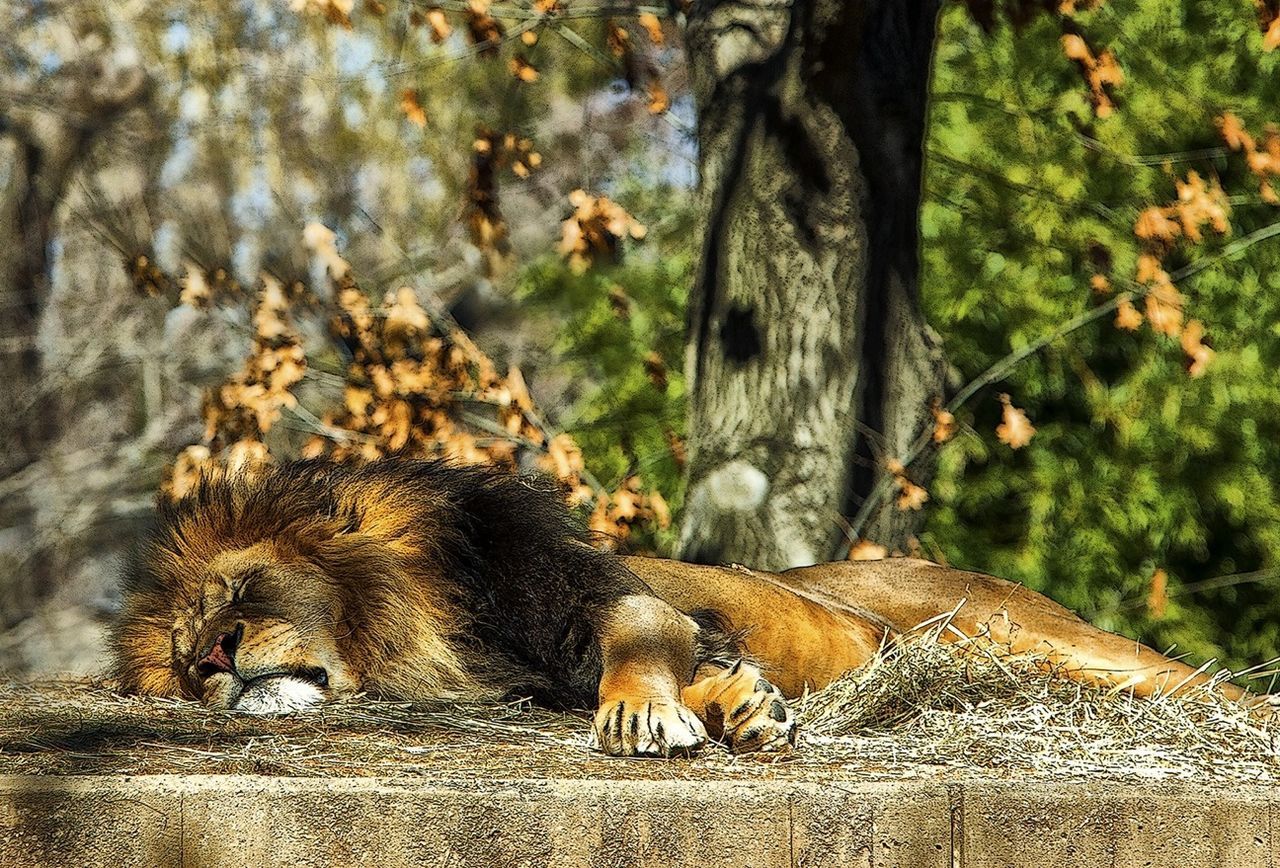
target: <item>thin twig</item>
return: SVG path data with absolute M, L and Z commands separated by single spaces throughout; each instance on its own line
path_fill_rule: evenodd
M 645 13 L 660 18 L 668 18 L 671 12 L 667 7 L 658 5 L 605 4 L 593 5 L 578 5 L 570 3 L 565 8 L 545 13 L 526 7 L 500 3 L 489 6 L 488 13 L 495 18 L 519 19 L 526 20 L 571 19 L 620 17 L 635 17 Z M 466 0 L 430 0 L 420 4 L 423 8 L 433 7 L 455 12 L 468 12 L 472 5 Z

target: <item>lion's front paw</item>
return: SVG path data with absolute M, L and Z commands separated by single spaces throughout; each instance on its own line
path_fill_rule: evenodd
M 645 756 L 666 757 L 692 754 L 705 744 L 707 737 L 703 725 L 691 711 L 678 703 L 666 700 L 641 698 L 606 701 L 596 713 L 594 725 L 598 746 L 607 754 L 617 756 Z
M 777 687 L 767 680 L 757 668 L 741 661 L 732 667 L 697 682 L 685 690 L 685 699 L 692 707 L 704 709 L 704 717 L 713 733 L 722 738 L 735 753 L 785 751 L 795 745 L 798 729 L 795 714 Z

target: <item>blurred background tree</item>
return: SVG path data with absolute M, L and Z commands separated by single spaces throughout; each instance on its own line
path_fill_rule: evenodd
M 38 190 L 48 226 L 44 275 L 4 286 L 6 349 L 38 353 L 39 378 L 8 377 L 12 424 L 39 414 L 0 478 L 0 666 L 25 674 L 94 669 L 102 620 L 114 608 L 114 565 L 176 454 L 253 442 L 275 455 L 393 447 L 402 406 L 418 432 L 415 450 L 443 452 L 544 467 L 564 478 L 598 528 L 629 530 L 632 549 L 673 552 L 686 474 L 685 314 L 701 260 L 695 113 L 674 18 L 664 8 L 392 2 L 62 3 L 45 1 L 6 7 L 0 76 L 1 195 L 9 238 L 33 228 L 23 209 Z M 1238 664 L 1276 655 L 1279 422 L 1276 210 L 1264 182 L 1280 169 L 1274 100 L 1280 27 L 1266 2 L 1206 0 L 988 4 L 946 4 L 939 25 L 925 163 L 922 302 L 950 362 L 948 398 L 973 396 L 929 418 L 918 460 L 864 430 L 872 499 L 833 504 L 829 534 L 862 558 L 885 546 L 1020 580 L 1129 635 Z M 1148 210 L 1222 206 L 1230 231 L 1173 236 Z M 57 134 L 59 121 L 79 137 L 61 174 L 31 162 L 30 139 Z M 365 359 L 350 326 L 366 301 L 391 354 Z M 924 531 L 880 540 L 871 514 L 915 513 L 923 505 Z M 4 246 L 27 257 L 4 274 L 31 268 L 29 237 Z M 1169 295 L 1143 253 L 1177 284 Z M 398 371 L 382 396 L 375 369 Z M 232 402 L 211 415 L 208 393 Z M 105 82 L 108 101 L 86 113 Z

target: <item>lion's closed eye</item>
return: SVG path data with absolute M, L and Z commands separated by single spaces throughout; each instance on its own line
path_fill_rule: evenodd
M 254 589 L 254 585 L 262 579 L 264 574 L 262 569 L 255 568 L 228 579 L 227 582 L 230 593 L 230 605 L 235 606 L 246 602 L 250 597 Z

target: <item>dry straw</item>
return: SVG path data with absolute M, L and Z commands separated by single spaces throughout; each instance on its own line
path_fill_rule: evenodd
M 890 754 L 898 763 L 959 769 L 1017 771 L 1045 777 L 1099 777 L 1134 780 L 1172 778 L 1204 782 L 1280 782 L 1280 731 L 1273 718 L 1225 698 L 1213 688 L 1233 674 L 1220 671 L 1210 684 L 1148 699 L 1137 697 L 1127 690 L 1086 685 L 1069 679 L 1053 661 L 1041 654 L 1013 654 L 988 642 L 965 639 L 944 644 L 936 640 L 949 626 L 944 624 L 915 632 L 883 649 L 866 667 L 803 699 L 800 709 L 808 731 L 806 746 L 821 757 L 844 762 Z
M 0 685 L 0 774 L 188 774 L 363 775 L 478 780 L 536 777 L 673 778 L 713 776 L 737 779 L 868 780 L 1044 777 L 1121 780 L 1176 779 L 1208 783 L 1280 783 L 1279 727 L 1205 687 L 1150 700 L 1079 684 L 1060 676 L 1045 656 L 1009 654 L 987 643 L 936 641 L 948 625 L 935 623 L 883 648 L 868 665 L 798 702 L 803 728 L 799 750 L 786 757 L 735 757 L 714 746 L 695 759 L 672 762 L 627 762 L 604 757 L 588 748 L 587 715 L 550 713 L 519 703 L 495 706 L 419 705 L 356 699 L 281 718 L 259 718 L 205 709 L 190 702 L 118 696 L 101 685 L 61 683 Z

